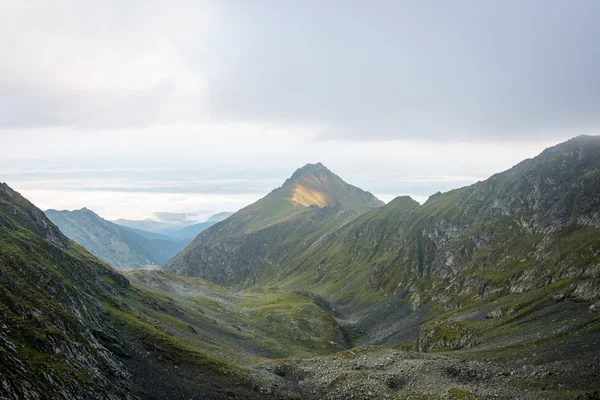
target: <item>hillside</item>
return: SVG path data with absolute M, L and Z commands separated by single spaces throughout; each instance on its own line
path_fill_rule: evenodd
M 224 285 L 247 287 L 261 280 L 264 268 L 270 265 L 276 266 L 284 263 L 286 259 L 307 249 L 326 233 L 343 225 L 360 214 L 384 204 L 371 194 L 348 184 L 321 164 L 321 163 L 307 165 L 297 170 L 281 187 L 274 190 L 266 196 L 198 235 L 188 246 L 165 266 L 165 271 L 183 275 L 201 277 Z
M 185 246 L 190 241 L 178 240 L 152 233 L 147 234 L 142 232 L 122 227 L 103 219 L 87 208 L 78 210 L 68 211 L 47 210 L 45 213 L 52 222 L 57 225 L 66 236 L 80 244 L 94 255 L 118 269 L 124 270 L 141 268 L 147 266 L 162 266 Z
M 171 231 L 166 233 L 169 237 L 181 240 L 185 240 L 189 243 L 201 232 L 207 229 L 219 221 L 207 221 L 198 223 L 179 229 L 175 231 Z
M 279 283 L 283 280 L 302 286 L 320 287 L 340 301 L 357 301 L 364 293 L 376 293 L 383 298 L 404 289 L 414 290 L 413 300 L 415 308 L 434 298 L 449 309 L 461 303 L 453 293 L 476 297 L 496 293 L 516 293 L 538 288 L 561 279 L 597 279 L 600 238 L 600 137 L 579 137 L 546 150 L 537 157 L 524 161 L 507 171 L 470 186 L 433 196 L 422 206 L 407 197 L 401 197 L 378 209 L 365 214 L 329 235 L 310 251 L 277 271 Z M 314 266 L 322 266 L 317 272 Z
M 408 197 L 399 197 L 386 205 L 360 214 L 339 204 L 298 206 L 280 214 L 281 221 L 259 219 L 250 221 L 239 241 L 265 239 L 264 232 L 273 229 L 271 247 L 290 250 L 283 263 L 262 268 L 259 285 L 236 293 L 198 278 L 171 275 L 160 271 L 134 271 L 121 275 L 70 240 L 34 206 L 3 183 L 0 189 L 0 398 L 205 399 L 461 399 L 594 399 L 600 373 L 600 315 L 598 311 L 599 242 L 598 237 L 598 139 L 584 137 L 562 144 L 487 181 L 433 197 L 422 207 Z M 210 229 L 226 226 L 234 216 Z
M 325 354 L 345 348 L 343 336 L 333 318 L 310 294 L 296 292 L 235 294 L 199 279 L 173 277 L 156 271 L 137 271 L 129 275 L 132 282 L 70 240 L 38 209 L 7 185 L 0 183 L 0 358 L 0 399 L 230 399 L 298 398 L 293 394 L 276 388 L 277 376 L 266 370 L 246 368 L 249 363 L 259 363 L 271 358 L 305 354 Z M 278 329 L 272 322 L 273 317 L 290 329 Z
M 158 220 L 151 219 L 141 220 L 135 220 L 119 219 L 113 222 L 117 225 L 144 232 L 148 232 L 177 240 L 186 240 L 191 241 L 197 234 L 215 224 L 234 214 L 230 212 L 222 212 L 211 216 L 205 221 L 196 223 L 192 223 L 188 218 L 192 216 L 187 214 L 167 213 L 155 213 L 154 215 Z
M 568 354 L 559 354 L 578 340 L 592 360 L 598 357 L 598 348 L 592 344 L 599 335 L 598 314 L 600 302 L 600 137 L 585 137 L 576 138 L 546 150 L 535 158 L 523 161 L 509 170 L 470 186 L 433 196 L 421 207 L 409 197 L 400 197 L 378 209 L 364 214 L 324 238 L 308 251 L 284 265 L 269 269 L 262 284 L 280 288 L 308 288 L 333 302 L 343 311 L 360 337 L 356 344 L 373 344 L 400 345 L 422 351 L 469 349 L 486 349 L 496 358 L 498 349 L 535 337 L 542 342 L 561 342 L 547 348 L 544 357 L 570 358 Z
M 286 250 L 280 258 L 264 257 L 264 242 L 250 243 L 246 239 L 238 245 L 220 238 L 227 226 L 207 231 L 197 239 L 203 246 L 197 261 L 189 264 L 189 270 L 175 268 L 177 258 L 168 264 L 175 273 L 194 274 L 211 261 L 215 268 L 202 276 L 217 282 L 229 284 L 237 282 L 234 277 L 249 267 L 247 259 L 260 264 L 262 268 L 243 283 L 282 289 L 309 290 L 332 302 L 339 311 L 341 323 L 346 324 L 358 338 L 354 344 L 373 344 L 400 345 L 422 351 L 432 351 L 477 348 L 504 348 L 508 342 L 520 343 L 532 339 L 524 333 L 545 328 L 546 341 L 569 340 L 565 332 L 594 341 L 598 334 L 598 312 L 600 305 L 600 137 L 581 136 L 546 150 L 539 155 L 474 185 L 434 195 L 422 206 L 408 197 L 399 197 L 387 204 L 346 221 L 339 228 L 332 224 L 313 237 L 298 228 L 271 231 L 269 248 Z M 568 315 L 573 319 L 566 331 L 564 318 Z M 259 228 L 263 238 L 270 229 Z M 596 348 L 590 359 L 599 357 Z M 256 257 L 256 248 L 261 249 L 260 258 Z M 286 249 L 289 243 L 300 244 Z M 547 351 L 561 353 L 552 347 Z M 234 226 L 228 234 L 234 236 Z

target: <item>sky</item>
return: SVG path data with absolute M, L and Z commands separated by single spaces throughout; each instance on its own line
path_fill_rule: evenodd
M 600 2 L 595 0 L 413 1 L 199 1 L 0 0 L 0 178 L 42 208 L 74 209 L 86 206 L 106 218 L 151 219 L 156 212 L 186 212 L 199 221 L 219 211 L 234 211 L 262 197 L 306 163 L 321 162 L 347 181 L 371 192 L 386 202 L 405 193 L 422 202 L 431 194 L 474 183 L 541 152 L 544 148 L 581 134 L 597 134 L 600 123 L 600 23 Z

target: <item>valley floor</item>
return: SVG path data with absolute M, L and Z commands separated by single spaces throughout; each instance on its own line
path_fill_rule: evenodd
M 317 295 L 303 291 L 284 292 L 256 288 L 234 293 L 200 279 L 179 277 L 156 271 L 138 271 L 127 274 L 133 287 L 151 294 L 127 306 L 136 322 L 152 332 L 147 342 L 132 341 L 126 345 L 124 363 L 135 363 L 135 358 L 144 354 L 144 346 L 156 349 L 155 337 L 168 338 L 179 346 L 197 352 L 218 365 L 221 372 L 213 376 L 212 368 L 200 372 L 202 384 L 198 385 L 198 369 L 167 351 L 153 361 L 154 371 L 147 371 L 134 388 L 142 398 L 162 399 L 161 390 L 172 375 L 183 398 L 363 399 L 597 399 L 600 388 L 600 323 L 597 313 L 590 312 L 588 305 L 565 299 L 555 301 L 539 294 L 523 294 L 504 301 L 502 308 L 514 303 L 521 307 L 509 316 L 485 317 L 490 310 L 474 307 L 479 313 L 467 308 L 435 319 L 426 308 L 413 313 L 406 305 L 403 293 L 375 305 L 364 311 L 352 313 L 331 305 Z M 220 373 L 230 376 L 239 386 L 234 388 L 218 383 L 224 377 Z M 430 352 L 414 351 L 424 346 L 430 346 Z M 191 382 L 188 389 L 180 382 Z M 172 394 L 175 388 L 163 392 Z

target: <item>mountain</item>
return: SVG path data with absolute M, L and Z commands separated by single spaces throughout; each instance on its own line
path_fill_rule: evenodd
M 217 222 L 208 221 L 207 222 L 203 222 L 195 224 L 176 230 L 177 231 L 168 232 L 169 237 L 177 239 L 185 240 L 187 239 L 189 244 L 192 240 L 201 232 L 207 229 Z
M 129 227 L 121 225 L 115 224 L 116 225 L 122 228 L 135 233 L 136 234 L 140 236 L 148 239 L 167 240 L 172 240 L 172 238 L 166 235 L 150 231 L 143 230 Z
M 113 353 L 101 344 L 101 319 L 105 311 L 100 301 L 112 301 L 113 295 L 128 286 L 128 281 L 104 264 L 95 260 L 79 246 L 67 239 L 54 224 L 49 221 L 43 213 L 5 184 L 0 184 L 0 300 L 2 328 L 0 332 L 0 373 L 1 379 L 0 398 L 57 398 L 61 396 L 80 399 L 103 395 L 128 398 L 129 383 L 126 370 Z
M 191 241 L 197 234 L 218 222 L 219 222 L 234 214 L 230 212 L 223 212 L 210 216 L 206 221 L 198 223 L 191 224 L 189 218 L 193 214 L 165 213 L 155 213 L 155 216 L 161 220 L 132 220 L 120 219 L 114 222 L 119 225 L 125 227 L 135 230 L 139 235 L 140 232 L 149 232 L 168 237 L 178 240 L 186 240 Z
M 214 223 L 219 222 L 224 220 L 235 213 L 232 212 L 223 212 L 215 214 L 208 218 L 206 222 L 212 222 Z
M 290 289 L 309 288 L 345 310 L 355 320 L 362 320 L 356 328 L 361 337 L 358 343 L 403 344 L 422 350 L 469 348 L 493 339 L 518 342 L 517 337 L 523 334 L 524 325 L 515 325 L 520 318 L 539 318 L 539 324 L 531 322 L 531 329 L 542 329 L 550 337 L 561 337 L 565 323 L 559 316 L 563 312 L 581 325 L 574 331 L 591 339 L 599 332 L 582 327 L 597 320 L 600 305 L 600 137 L 581 136 L 545 150 L 535 158 L 523 161 L 510 169 L 467 187 L 433 195 L 422 206 L 408 197 L 399 197 L 382 207 L 364 214 L 338 229 L 331 231 L 307 251 L 281 265 L 267 268 L 261 284 Z M 591 346 L 584 339 L 582 346 Z
M 166 221 L 149 219 L 143 220 L 135 220 L 119 219 L 112 222 L 118 225 L 134 229 L 150 232 L 161 234 L 165 234 L 167 232 L 180 229 L 185 226 L 190 222 L 176 221 Z
M 193 239 L 201 232 L 207 229 L 213 225 L 226 219 L 235 213 L 229 212 L 223 212 L 210 216 L 206 221 L 187 226 L 178 230 L 166 232 L 168 233 L 166 234 L 173 238 L 191 241 Z
M 600 309 L 600 137 L 581 136 L 547 149 L 535 158 L 523 161 L 509 170 L 467 187 L 433 195 L 423 206 L 406 196 L 352 218 L 342 219 L 330 224 L 333 207 L 306 207 L 296 212 L 292 193 L 310 166 L 301 169 L 279 189 L 263 199 L 204 232 L 166 266 L 167 270 L 181 275 L 201 276 L 218 283 L 234 286 L 265 285 L 278 288 L 308 290 L 326 298 L 355 319 L 364 321 L 355 328 L 362 338 L 358 343 L 410 344 L 418 349 L 455 348 L 468 347 L 482 341 L 508 320 L 516 318 L 519 312 L 530 313 L 524 301 L 546 310 L 567 306 L 549 298 L 570 298 L 573 316 L 586 320 L 587 312 Z M 302 198 L 320 199 L 326 196 L 313 195 Z M 334 214 L 344 215 L 341 206 Z M 400 321 L 414 321 L 405 326 Z M 388 314 L 393 306 L 393 318 Z
M 201 277 L 220 284 L 242 286 L 249 286 L 261 280 L 266 266 L 279 265 L 294 254 L 303 252 L 320 239 L 324 234 L 347 223 L 360 214 L 385 204 L 372 195 L 345 182 L 321 163 L 307 165 L 297 170 L 281 187 L 274 190 L 266 196 L 199 234 L 188 246 L 165 265 L 165 271 L 183 275 Z
M 0 399 L 73 399 L 352 399 L 598 399 L 600 364 L 600 137 L 578 137 L 477 184 L 431 197 L 423 206 L 406 196 L 369 210 L 349 209 L 357 200 L 320 202 L 341 194 L 313 182 L 336 181 L 331 172 L 306 170 L 258 202 L 198 235 L 216 266 L 207 270 L 218 275 L 219 263 L 231 269 L 220 271 L 234 291 L 201 279 L 142 269 L 121 274 L 66 237 L 43 213 L 5 184 L 0 184 Z M 310 185 L 313 192 L 304 206 L 293 200 L 295 189 Z
M 153 233 L 145 233 L 117 225 L 103 219 L 86 207 L 80 210 L 68 211 L 46 210 L 46 215 L 52 222 L 58 226 L 65 235 L 83 246 L 94 255 L 118 269 L 136 269 L 151 265 L 162 266 L 165 262 L 184 248 L 189 241 L 176 240 Z
M 266 292 L 258 290 L 235 294 L 200 279 L 181 278 L 156 271 L 137 270 L 125 277 L 69 239 L 36 207 L 4 183 L 0 183 L 0 399 L 103 399 L 107 400 L 268 399 L 292 400 L 300 398 L 317 399 L 320 395 L 292 380 L 271 359 L 299 356 L 319 356 L 345 349 L 345 337 L 334 317 L 318 297 L 306 292 Z
M 294 260 L 293 268 L 311 268 L 315 265 L 326 265 L 326 270 L 319 273 L 318 285 L 341 281 L 348 292 L 336 292 L 335 297 L 343 300 L 352 287 L 386 295 L 392 294 L 399 288 L 411 287 L 418 282 L 437 280 L 450 290 L 463 290 L 465 284 L 485 285 L 484 293 L 499 290 L 499 286 L 510 283 L 505 289 L 514 292 L 530 290 L 565 277 L 595 277 L 596 246 L 600 244 L 600 137 L 582 136 L 548 149 L 535 158 L 523 161 L 509 170 L 467 187 L 433 195 L 422 206 L 408 197 L 398 197 L 383 207 L 362 215 L 325 238 L 309 252 Z M 348 276 L 349 268 L 362 270 L 366 279 Z
M 280 376 L 259 367 L 249 369 L 248 365 L 270 358 L 304 354 L 322 354 L 345 348 L 343 338 L 332 316 L 310 294 L 293 292 L 273 294 L 256 292 L 243 295 L 232 293 L 199 279 L 193 280 L 170 276 L 157 271 L 136 271 L 127 278 L 66 237 L 40 210 L 4 183 L 0 183 L 0 399 L 104 399 L 108 400 L 127 399 L 291 399 L 300 397 L 278 382 Z M 268 321 L 275 317 L 289 328 L 277 329 Z M 252 307 L 251 313 L 241 311 Z

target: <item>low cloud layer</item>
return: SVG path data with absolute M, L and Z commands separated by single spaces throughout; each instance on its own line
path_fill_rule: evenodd
M 309 162 L 321 162 L 348 182 L 371 192 L 386 202 L 399 195 L 409 195 L 421 202 L 436 191 L 445 191 L 470 184 L 511 167 L 523 159 L 534 156 L 553 143 L 522 143 L 518 145 L 502 143 L 444 144 L 404 141 L 356 142 L 330 140 L 317 142 L 308 137 L 285 141 L 257 135 L 248 137 L 245 142 L 246 152 L 228 153 L 229 141 L 225 140 L 217 144 L 200 137 L 190 140 L 186 147 L 146 148 L 146 154 L 140 154 L 135 146 L 128 146 L 130 153 L 122 153 L 120 159 L 95 158 L 90 152 L 85 159 L 70 159 L 66 153 L 44 159 L 44 150 L 53 146 L 51 137 L 30 149 L 30 159 L 4 161 L 16 147 L 0 149 L 0 178 L 34 202 L 40 208 L 70 209 L 88 207 L 106 218 L 146 219 L 156 212 L 192 213 L 200 219 L 221 211 L 234 211 L 256 200 L 282 184 L 298 168 Z M 98 136 L 89 144 L 91 148 L 100 148 L 106 137 Z M 74 131 L 71 136 L 63 134 L 64 144 L 76 139 Z M 171 155 L 170 160 L 156 161 L 164 152 Z M 143 142 L 143 135 L 132 141 Z M 277 150 L 276 157 L 272 153 L 274 143 Z

